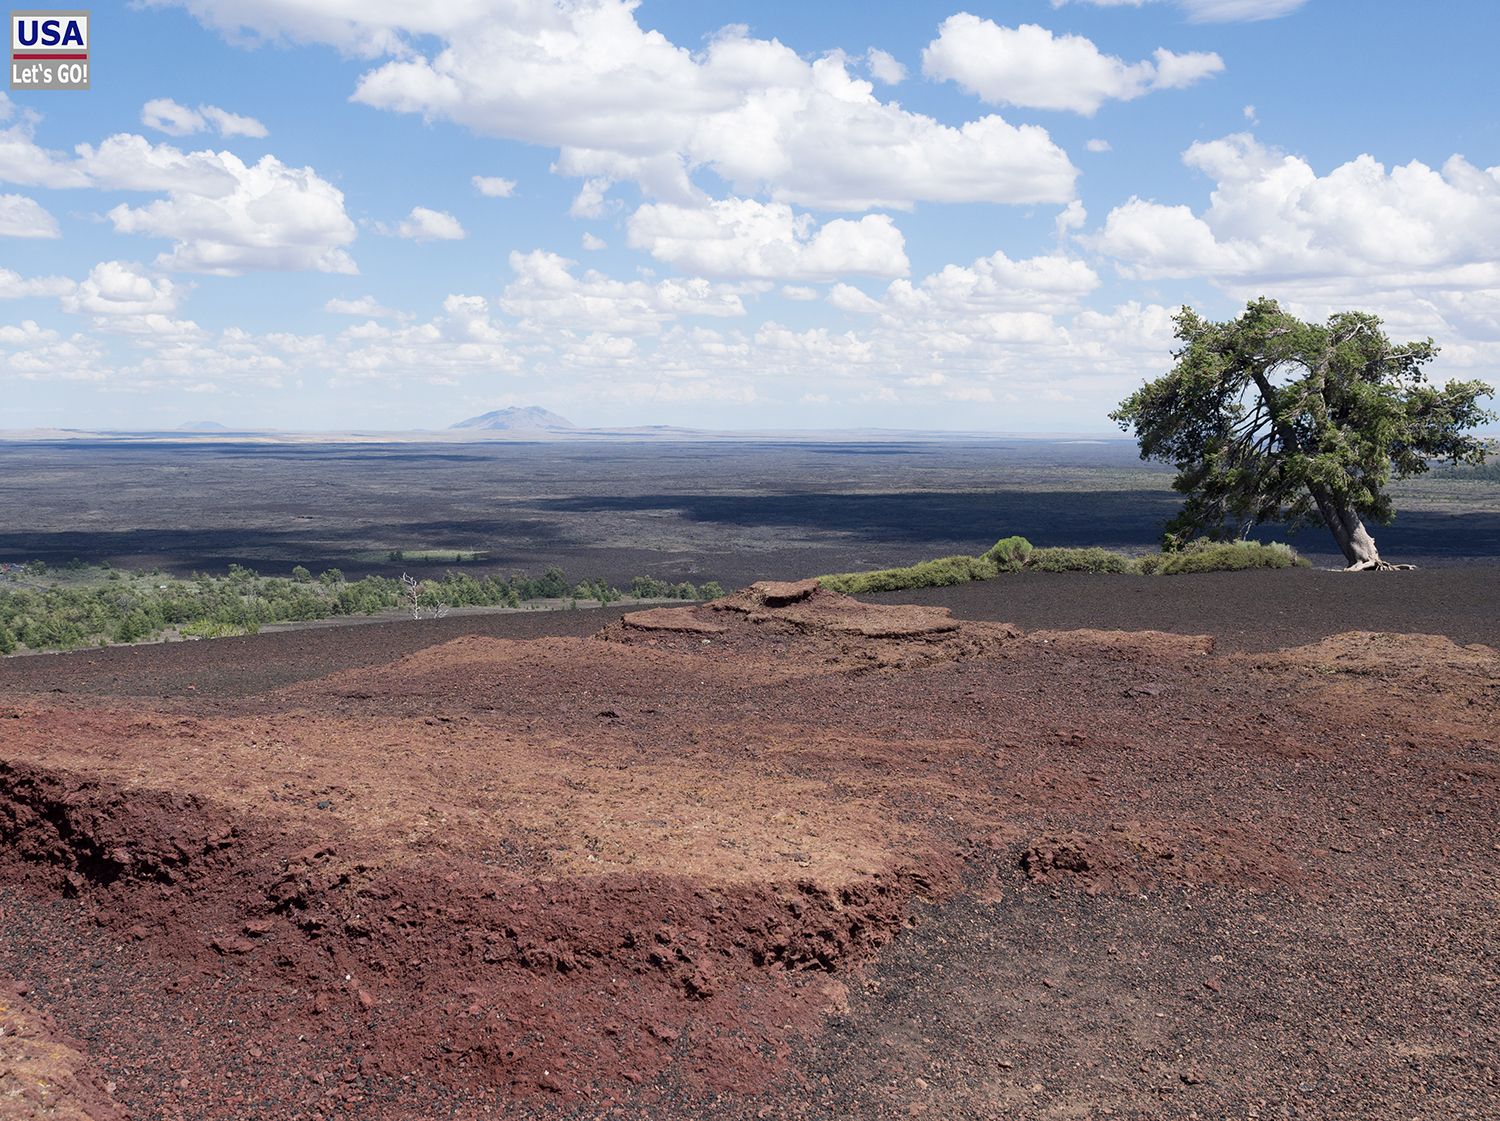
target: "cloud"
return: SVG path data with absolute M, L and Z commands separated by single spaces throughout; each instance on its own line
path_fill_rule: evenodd
M 1500 166 L 1481 170 L 1455 154 L 1437 170 L 1417 161 L 1389 168 L 1364 154 L 1320 176 L 1305 160 L 1263 146 L 1244 133 L 1190 146 L 1183 159 L 1215 181 L 1208 206 L 1202 210 L 1133 198 L 1110 212 L 1101 230 L 1083 241 L 1114 259 L 1125 276 L 1140 278 L 1207 277 L 1237 301 L 1263 294 L 1275 295 L 1298 314 L 1315 318 L 1352 307 L 1384 316 L 1393 334 L 1436 337 L 1445 346 L 1444 363 L 1469 367 L 1500 359 Z
M 1184 88 L 1225 68 L 1218 54 L 1197 52 L 1181 55 L 1159 47 L 1151 60 L 1128 64 L 1118 57 L 1102 54 L 1091 40 L 1077 35 L 1056 35 L 1044 28 L 1026 23 L 1012 29 L 965 12 L 945 19 L 936 38 L 923 51 L 923 73 L 931 78 L 954 81 L 962 88 L 989 103 L 1092 114 L 1107 100 L 1132 100 L 1155 90 Z
M 382 306 L 374 297 L 367 295 L 352 299 L 332 297 L 324 304 L 324 309 L 327 313 L 360 317 L 381 318 L 396 317 L 399 313 L 392 309 Z
M 421 242 L 437 240 L 461 240 L 466 237 L 466 233 L 459 221 L 450 213 L 415 205 L 409 215 L 393 228 L 382 227 L 382 231 L 401 237 Z
M 817 289 L 807 286 L 785 285 L 780 289 L 782 297 L 801 302 L 812 301 L 818 299 L 819 293 Z
M 54 217 L 33 199 L 17 194 L 0 194 L 0 237 L 9 237 L 29 239 L 54 239 L 61 236 L 59 227 Z
M 61 276 L 29 278 L 23 278 L 13 271 L 0 266 L 0 299 L 17 299 L 33 297 L 49 297 L 64 296 L 72 292 L 75 286 L 72 280 Z
M 268 136 L 268 129 L 258 120 L 251 117 L 239 115 L 212 105 L 202 105 L 199 110 L 218 134 L 226 137 L 241 136 L 251 138 L 264 138 Z
M 118 232 L 170 238 L 174 249 L 156 259 L 159 267 L 229 275 L 258 270 L 309 270 L 352 273 L 357 270 L 344 248 L 355 239 L 355 226 L 344 211 L 344 195 L 309 168 L 291 168 L 268 154 L 250 166 L 229 151 L 186 151 L 133 134 L 115 134 L 95 144 L 79 143 L 71 155 L 42 148 L 33 138 L 34 116 L 23 116 L 0 131 L 0 181 L 57 188 L 164 192 L 166 196 L 141 206 L 117 205 L 107 215 Z
M 631 0 L 585 0 L 560 6 L 547 0 L 511 0 L 499 15 L 479 0 L 436 6 L 413 5 L 182 0 L 199 19 L 222 32 L 331 43 L 349 52 L 388 57 L 360 78 L 353 97 L 368 106 L 457 122 L 478 133 L 557 148 L 556 171 L 579 178 L 636 183 L 652 199 L 686 206 L 703 200 L 692 176 L 700 170 L 719 176 L 738 195 L 827 209 L 907 208 L 921 201 L 1064 203 L 1072 197 L 1076 170 L 1043 128 L 1013 125 L 994 114 L 951 126 L 876 97 L 871 83 L 851 75 L 849 58 L 837 51 L 809 61 L 778 41 L 752 38 L 741 28 L 726 28 L 696 53 L 638 25 Z
M 254 118 L 238 115 L 213 105 L 200 105 L 196 110 L 182 105 L 169 98 L 158 98 L 146 102 L 141 113 L 141 122 L 147 127 L 178 137 L 209 131 L 214 131 L 225 137 L 237 136 L 264 138 L 269 134 L 264 125 Z
M 585 232 L 582 237 L 581 242 L 583 249 L 590 251 L 599 251 L 607 248 L 607 243 L 602 239 L 589 232 Z
M 887 85 L 898 84 L 907 77 L 907 68 L 886 51 L 871 47 L 866 54 L 866 65 L 872 77 L 877 81 Z
M 705 207 L 689 208 L 665 204 L 643 204 L 630 219 L 627 227 L 628 243 L 693 274 L 720 277 L 732 276 L 772 279 L 832 279 L 849 273 L 888 277 L 905 275 L 909 268 L 901 233 L 887 215 L 868 215 L 857 220 L 837 219 L 818 226 L 809 214 L 796 215 L 789 205 L 734 198 L 714 202 Z
M 1087 212 L 1080 200 L 1074 200 L 1060 212 L 1055 220 L 1055 229 L 1059 238 L 1065 237 L 1074 230 L 1081 229 L 1087 222 Z
M 1300 9 L 1308 0 L 1173 0 L 1191 22 L 1203 23 L 1214 22 L 1245 22 L 1278 18 Z M 1067 3 L 1086 3 L 1099 7 L 1140 7 L 1160 0 L 1052 0 L 1053 7 L 1060 7 Z
M 498 177 L 474 175 L 471 181 L 476 190 L 483 196 L 493 198 L 506 198 L 511 197 L 517 184 L 514 180 Z
M 706 316 L 714 318 L 740 318 L 746 314 L 739 289 L 697 278 L 656 282 L 615 280 L 590 269 L 578 277 L 572 271 L 573 262 L 552 253 L 539 250 L 527 253 L 511 252 L 509 261 L 515 276 L 503 291 L 499 303 L 506 312 L 531 325 L 545 325 L 549 330 L 559 326 L 575 331 L 603 331 L 622 334 L 651 333 L 666 323 L 685 316 Z
M 88 277 L 77 285 L 76 290 L 63 297 L 62 306 L 66 311 L 106 316 L 122 315 L 137 316 L 168 313 L 176 309 L 179 289 L 166 277 L 151 278 L 139 264 L 112 260 L 95 264 Z
M 1089 139 L 1085 145 L 1087 151 L 1091 153 L 1106 153 L 1112 151 L 1112 146 L 1108 140 L 1100 139 Z
M 1219 140 L 1194 144 L 1183 155 L 1184 163 L 1207 174 L 1215 183 L 1208 206 L 1201 214 L 1184 205 L 1166 205 L 1134 198 L 1111 211 L 1093 244 L 1133 276 L 1148 278 L 1204 275 L 1262 283 L 1288 278 L 1402 277 L 1414 283 L 1471 287 L 1500 281 L 1500 167 L 1481 170 L 1454 155 L 1438 171 L 1418 161 L 1390 169 L 1364 154 L 1320 177 L 1305 160 L 1261 145 L 1249 134 L 1234 134 Z
M 342 273 L 358 272 L 344 247 L 353 242 L 357 231 L 345 211 L 343 194 L 309 168 L 291 168 L 268 154 L 249 166 L 231 153 L 193 153 L 188 159 L 203 170 L 206 183 L 189 180 L 168 188 L 166 197 L 136 208 L 122 204 L 107 213 L 118 232 L 168 238 L 174 242 L 172 251 L 157 258 L 158 266 L 169 269 L 230 275 L 263 270 L 303 270 Z M 138 137 L 115 137 L 84 163 L 101 164 L 111 143 L 124 139 L 126 151 L 145 152 L 145 142 Z M 143 190 L 172 179 L 162 168 L 149 168 L 139 176 Z M 122 173 L 131 169 L 123 152 L 118 154 Z

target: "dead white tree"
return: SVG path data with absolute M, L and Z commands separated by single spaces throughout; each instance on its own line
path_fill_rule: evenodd
M 440 602 L 428 604 L 422 602 L 425 591 L 424 583 L 403 572 L 401 579 L 405 596 L 409 604 L 413 620 L 420 620 L 424 618 L 439 619 L 446 617 L 449 608 Z

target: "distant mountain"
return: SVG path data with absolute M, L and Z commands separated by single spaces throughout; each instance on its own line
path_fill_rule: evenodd
M 220 423 L 212 421 L 198 421 L 184 423 L 178 426 L 176 431 L 209 432 L 228 431 L 227 427 Z
M 473 417 L 452 425 L 452 429 L 522 432 L 542 432 L 572 430 L 575 426 L 568 420 L 543 408 L 532 406 L 528 407 L 511 407 L 492 411 Z

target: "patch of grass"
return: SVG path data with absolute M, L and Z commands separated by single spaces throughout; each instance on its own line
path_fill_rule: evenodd
M 1309 567 L 1309 563 L 1287 544 L 1243 541 L 1220 542 L 1198 539 L 1180 551 L 1142 557 L 1138 562 L 1138 570 L 1147 575 L 1172 575 L 1256 569 L 1286 569 L 1296 567 Z
M 367 554 L 372 561 L 383 560 L 390 563 L 455 564 L 473 563 L 489 559 L 489 551 L 480 549 L 433 548 L 391 549 L 383 553 Z

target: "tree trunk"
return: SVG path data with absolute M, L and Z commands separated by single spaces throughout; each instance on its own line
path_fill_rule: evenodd
M 1390 564 L 1381 559 L 1374 540 L 1353 508 L 1337 500 L 1322 486 L 1309 486 L 1310 491 L 1324 520 L 1348 563 L 1347 571 L 1409 569 L 1415 566 Z

